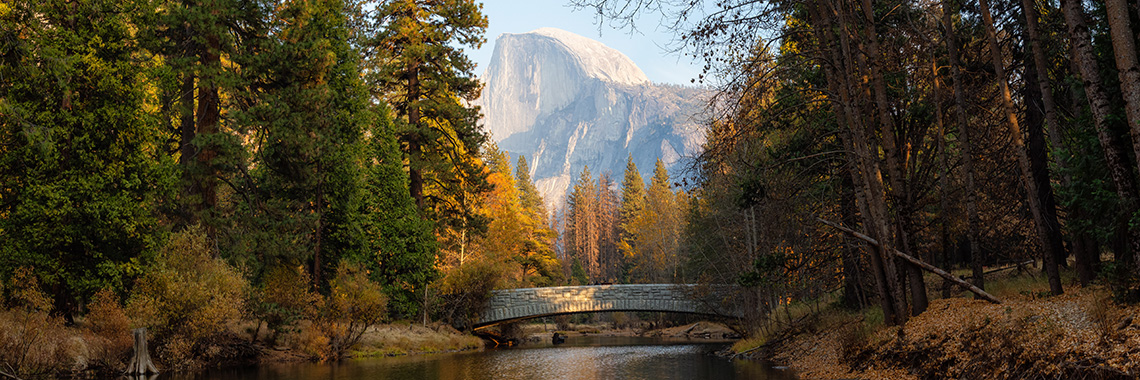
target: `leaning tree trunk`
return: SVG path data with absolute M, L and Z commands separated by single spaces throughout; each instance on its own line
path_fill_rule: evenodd
M 1125 102 L 1125 109 L 1136 160 L 1140 163 L 1140 66 L 1138 66 L 1135 39 L 1130 26 L 1130 13 L 1128 4 L 1123 0 L 1106 0 L 1105 4 L 1110 26 L 1116 64 L 1121 85 L 1122 96 Z M 1140 274 L 1140 251 L 1133 250 L 1133 272 Z
M 890 232 L 885 203 L 885 192 L 878 157 L 872 154 L 871 142 L 867 135 L 867 129 L 856 111 L 854 102 L 856 89 L 852 79 L 856 77 L 857 70 L 853 50 L 851 46 L 848 13 L 843 1 L 835 1 L 825 6 L 840 21 L 834 37 L 828 32 L 831 28 L 823 28 L 823 34 L 830 43 L 831 62 L 841 66 L 834 66 L 831 78 L 835 79 L 834 85 L 839 94 L 842 119 L 847 126 L 845 135 L 850 137 L 848 146 L 859 175 L 852 177 L 858 189 L 856 195 L 866 230 L 881 241 L 890 242 Z M 891 324 L 903 324 L 906 317 L 905 308 L 900 308 L 897 298 L 898 293 L 892 255 L 889 246 L 877 246 L 870 256 L 870 262 L 885 320 Z M 836 36 L 838 40 L 839 50 L 834 50 Z M 827 16 L 822 20 L 831 20 Z M 865 82 L 861 87 L 866 88 Z
M 1048 65 L 1038 24 L 1039 14 L 1034 0 L 1022 0 L 1022 5 L 1026 20 L 1026 32 L 1028 36 L 1028 42 L 1031 48 L 1037 82 L 1040 93 L 1048 130 L 1048 135 L 1054 150 L 1067 150 L 1061 132 L 1057 108 L 1049 78 Z M 1087 286 L 1092 280 L 1094 276 L 1089 258 L 1084 237 L 1073 233 L 1072 240 L 1076 269 L 1082 286 Z M 1073 184 L 1072 176 L 1067 172 L 1068 162 L 1064 154 L 1053 154 L 1055 164 L 1061 173 L 1061 182 L 1063 186 L 1070 188 Z M 1074 210 L 1068 215 L 1071 219 L 1087 215 L 1080 210 Z
M 1051 292 L 1056 295 L 1063 294 L 1056 258 L 1055 250 L 1057 245 L 1052 239 L 1060 239 L 1059 233 L 1049 230 L 1050 224 L 1045 220 L 1046 215 L 1039 195 L 1037 183 L 1034 179 L 1028 155 L 1025 146 L 1008 85 L 1001 51 L 996 35 L 996 29 L 989 8 L 988 0 L 979 0 L 980 8 L 987 33 L 992 63 L 1002 96 L 1001 100 L 1006 121 L 1022 175 L 1022 180 L 1026 186 L 1028 204 L 1036 225 L 1039 239 L 1044 251 L 1044 266 L 1050 284 Z
M 1094 120 L 1099 141 L 1105 156 L 1105 161 L 1116 188 L 1117 195 L 1121 202 L 1124 215 L 1135 215 L 1138 205 L 1135 180 L 1132 175 L 1131 164 L 1126 161 L 1126 156 L 1115 137 L 1108 129 L 1108 121 L 1111 113 L 1109 99 L 1100 77 L 1100 69 L 1094 54 L 1089 29 L 1086 21 L 1083 6 L 1080 0 L 1062 0 L 1062 6 L 1066 22 L 1074 60 L 1079 72 Z M 1132 257 L 1140 256 L 1140 226 L 1129 223 L 1126 233 Z
M 127 375 L 142 375 L 155 374 L 159 373 L 158 369 L 154 366 L 149 354 L 147 344 L 147 336 L 145 327 L 132 330 L 134 341 L 134 354 L 125 372 Z
M 967 107 L 961 72 L 957 39 L 951 19 L 950 9 L 947 5 L 949 1 L 942 0 L 943 15 L 942 20 L 946 35 L 946 41 L 952 76 L 956 110 L 956 119 L 958 126 L 958 137 L 962 159 L 962 167 L 966 197 L 967 239 L 971 254 L 971 265 L 973 273 L 973 283 L 979 288 L 984 289 L 984 257 L 979 245 L 980 229 L 980 223 L 977 206 L 977 194 L 974 173 L 974 163 L 971 139 L 971 133 L 968 122 Z
M 945 127 L 941 97 L 941 89 L 937 62 L 932 55 L 931 59 L 932 95 L 932 100 L 935 105 L 935 123 L 938 155 L 939 177 L 938 181 L 939 195 L 939 212 L 938 219 L 940 227 L 940 236 L 941 250 L 937 262 L 944 268 L 949 268 L 949 248 L 950 244 L 949 217 L 950 202 L 949 197 L 950 192 L 948 183 L 949 179 L 949 169 L 948 156 L 946 144 Z M 944 281 L 941 290 L 942 298 L 950 298 L 950 281 Z
M 882 134 L 881 139 L 888 171 L 890 188 L 889 194 L 897 214 L 897 243 L 907 249 L 911 235 L 909 219 L 911 208 L 908 203 L 904 163 L 898 144 L 899 140 L 893 119 L 890 114 L 890 104 L 887 96 L 885 81 L 883 77 L 882 60 L 871 0 L 863 0 L 862 5 L 866 25 L 864 29 L 867 46 L 867 65 L 870 72 L 873 95 Z M 901 266 L 910 282 L 911 296 L 911 315 L 918 315 L 927 308 L 928 302 L 921 269 L 909 263 L 903 262 Z

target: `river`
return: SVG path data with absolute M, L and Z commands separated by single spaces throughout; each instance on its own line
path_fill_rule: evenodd
M 785 371 L 774 369 L 765 363 L 742 360 L 730 360 L 713 355 L 715 351 L 724 349 L 730 342 L 713 343 L 693 340 L 666 340 L 661 338 L 572 336 L 564 344 L 553 345 L 548 342 L 525 344 L 519 347 L 444 354 L 350 360 L 332 364 L 300 363 L 266 364 L 255 367 L 208 371 L 199 373 L 164 375 L 157 378 L 163 380 L 371 380 L 391 379 L 408 380 L 477 380 L 489 379 L 512 380 L 562 380 L 634 379 L 655 380 L 682 379 L 743 379 L 790 380 L 795 378 Z

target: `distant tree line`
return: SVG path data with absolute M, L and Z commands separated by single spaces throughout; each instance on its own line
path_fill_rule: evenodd
M 608 172 L 602 173 L 595 180 L 586 166 L 568 194 L 564 213 L 561 218 L 563 263 L 572 281 L 580 285 L 602 283 L 671 283 L 681 281 L 683 253 L 681 249 L 682 231 L 689 198 L 683 190 L 675 190 L 663 162 L 658 158 L 648 189 L 630 155 L 621 183 L 616 183 Z

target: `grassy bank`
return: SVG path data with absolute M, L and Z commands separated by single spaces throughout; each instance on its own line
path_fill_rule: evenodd
M 1140 306 L 1114 304 L 1106 290 L 1097 286 L 1086 288 L 1067 286 L 1065 296 L 1043 297 L 1049 287 L 1043 276 L 1027 272 L 996 279 L 987 288 L 1004 303 L 994 304 L 961 296 L 933 300 L 928 310 L 901 327 L 883 325 L 881 312 L 874 308 L 854 313 L 831 308 L 791 319 L 797 323 L 737 343 L 733 350 L 746 356 L 768 359 L 792 367 L 802 379 L 863 378 L 870 379 L 917 379 L 940 378 L 1000 379 L 1017 378 L 1089 378 L 1093 379 L 1136 378 L 1140 373 L 1140 323 L 1132 317 L 1140 314 Z
M 372 328 L 365 334 L 356 348 L 350 351 L 351 356 L 358 358 L 369 357 L 394 356 L 453 352 L 483 348 L 484 343 L 482 339 L 469 334 L 464 334 L 445 324 L 431 324 L 427 326 L 404 322 L 382 325 Z

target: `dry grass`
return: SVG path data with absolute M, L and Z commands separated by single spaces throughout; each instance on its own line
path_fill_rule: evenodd
M 468 334 L 463 334 L 444 324 L 431 324 L 426 327 L 420 324 L 404 323 L 395 323 L 375 327 L 366 332 L 358 345 L 357 349 L 350 353 L 355 357 L 392 356 L 412 354 L 450 352 L 483 348 L 483 340 Z

